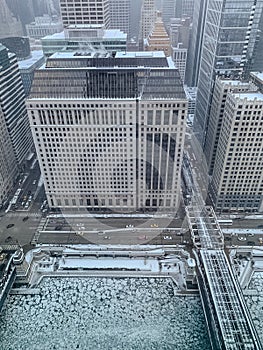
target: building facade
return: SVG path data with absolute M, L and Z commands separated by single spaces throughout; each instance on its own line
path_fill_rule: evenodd
M 19 173 L 19 169 L 16 160 L 12 144 L 4 116 L 4 114 L 0 108 L 0 207 L 2 207 L 2 204 L 7 200 L 8 196 L 13 187 Z
M 177 0 L 165 0 L 167 1 L 162 1 L 161 8 L 162 16 L 166 29 L 169 30 L 170 26 L 170 21 L 171 19 L 176 17 L 177 11 L 176 11 L 178 7 L 177 6 Z
M 65 28 L 70 25 L 93 24 L 98 24 L 105 25 L 106 29 L 110 27 L 110 17 L 109 0 L 60 0 L 60 5 L 62 21 Z
M 171 54 L 171 44 L 170 39 L 167 33 L 162 20 L 161 13 L 157 11 L 156 21 L 153 30 L 149 36 L 146 42 L 145 49 L 147 51 L 164 51 L 164 52 L 166 56 L 170 56 Z
M 48 57 L 57 52 L 64 51 L 76 51 L 76 50 L 84 52 L 95 51 L 100 51 L 112 53 L 112 52 L 125 51 L 127 50 L 127 34 L 124 33 L 117 29 L 106 30 L 101 26 L 88 26 L 86 27 L 81 26 L 80 28 L 77 27 L 62 32 L 47 36 L 41 39 L 42 47 L 44 55 Z
M 27 37 L 16 37 L 12 36 L 10 37 L 2 38 L 0 39 L 0 43 L 4 46 L 11 52 L 15 54 L 17 59 L 20 60 L 28 59 L 31 56 L 29 38 Z
M 39 68 L 40 66 L 44 64 L 45 60 L 45 58 L 42 51 L 32 51 L 31 53 L 31 57 L 28 59 L 19 61 L 18 64 L 21 77 L 24 89 L 25 94 L 26 98 L 29 95 L 34 75 L 35 70 Z
M 203 146 L 206 141 L 206 135 L 215 80 L 216 74 L 228 78 L 233 78 L 242 76 L 246 76 L 253 66 L 253 62 L 257 54 L 257 44 L 261 35 L 260 26 L 263 13 L 263 0 L 249 0 L 245 1 L 237 0 L 209 0 L 207 6 L 203 43 L 202 48 L 200 70 L 198 84 L 196 111 L 194 127 L 197 137 Z
M 185 81 L 185 77 L 186 67 L 188 52 L 190 32 L 191 22 L 191 18 L 189 17 L 187 18 L 183 18 L 181 19 L 177 18 L 171 19 L 170 26 L 170 34 L 172 49 L 172 57 L 175 64 L 178 68 L 183 82 Z
M 16 17 L 12 11 L 10 9 L 7 4 L 6 0 L 2 0 L 1 2 L 0 11 L 0 38 L 4 38 L 12 36 L 17 37 L 19 37 L 24 36 L 23 27 L 19 17 Z
M 263 118 L 263 94 L 260 92 L 239 92 L 241 93 L 228 92 L 226 100 L 221 130 L 219 137 L 212 179 L 210 189 L 210 196 L 213 202 L 215 209 L 220 212 L 229 211 L 236 211 L 263 212 L 263 164 L 262 160 L 263 148 L 263 136 L 262 132 Z
M 203 36 L 205 25 L 205 21 L 207 6 L 209 0 L 195 0 L 194 4 L 193 17 L 191 31 L 189 41 L 189 48 L 188 52 L 186 69 L 185 82 L 188 86 L 193 87 L 197 87 L 199 76 L 201 57 L 202 47 L 204 35 Z
M 60 32 L 64 29 L 63 28 L 62 23 L 59 21 L 54 21 L 50 16 L 46 15 L 42 17 L 36 17 L 34 22 L 31 23 L 27 25 L 26 26 L 27 35 L 31 38 L 40 39 L 48 35 L 49 35 Z
M 254 92 L 258 89 L 255 84 L 248 81 L 233 80 L 229 79 L 225 79 L 218 77 L 216 79 L 211 105 L 210 114 L 210 118 L 207 132 L 206 141 L 204 152 L 206 159 L 210 175 L 212 175 L 214 168 L 220 134 L 222 126 L 226 102 L 228 93 L 235 93 Z
M 44 181 L 47 196 L 50 207 L 73 208 L 81 207 L 88 208 L 125 210 L 152 209 L 176 210 L 180 196 L 180 178 L 185 132 L 185 120 L 187 112 L 187 102 L 179 75 L 172 62 L 159 52 L 139 52 L 137 53 L 117 53 L 116 58 L 90 57 L 63 54 L 57 54 L 47 60 L 46 68 L 36 72 L 31 95 L 27 102 L 27 108 L 34 140 Z
M 109 0 L 110 18 L 110 28 L 114 29 L 118 29 L 125 33 L 130 37 L 130 21 L 131 1 L 133 0 Z
M 154 0 L 143 0 L 141 11 L 141 15 L 140 32 L 140 39 L 143 40 L 148 38 L 154 27 L 155 22 L 156 18 L 156 10 Z
M 16 57 L 14 54 L 8 52 L 6 48 L 2 45 L 0 45 L 0 105 L 12 145 L 18 167 L 22 168 L 26 156 L 32 146 L 32 135 L 30 129 L 25 103 L 25 96 L 22 82 Z

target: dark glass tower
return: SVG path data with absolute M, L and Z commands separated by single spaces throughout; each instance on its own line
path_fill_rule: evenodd
M 215 78 L 218 75 L 227 78 L 241 78 L 247 76 L 254 66 L 254 61 L 258 62 L 259 49 L 262 38 L 261 33 L 263 0 L 208 0 L 204 30 L 200 69 L 198 84 L 198 88 L 194 129 L 199 140 L 204 145 L 206 141 L 207 128 L 209 123 L 210 107 L 214 88 Z M 258 63 L 256 67 L 260 68 Z

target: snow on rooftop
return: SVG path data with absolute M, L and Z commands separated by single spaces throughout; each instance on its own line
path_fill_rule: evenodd
M 263 80 L 263 72 L 251 72 L 251 76 L 253 76 L 261 80 L 262 82 Z
M 123 32 L 118 29 L 106 29 L 108 30 L 103 30 L 103 36 L 98 39 L 122 39 L 126 40 L 127 38 L 127 34 Z M 63 31 L 61 32 L 45 36 L 43 39 L 45 40 L 50 39 L 52 40 L 57 39 L 66 39 L 66 37 L 65 32 Z M 85 39 L 88 41 L 90 39 L 95 39 L 92 37 L 87 36 L 86 38 L 67 38 L 69 40 L 74 40 L 79 39 L 79 41 L 83 41 Z
M 146 271 L 159 272 L 159 267 L 157 259 L 146 259 L 148 260 L 140 259 L 119 258 L 117 259 L 108 258 L 102 259 L 91 259 L 75 258 L 71 257 L 69 258 L 65 258 L 59 261 L 59 265 L 58 269 L 70 268 L 74 268 L 97 269 L 120 269 L 135 270 Z
M 19 69 L 25 69 L 29 68 L 37 62 L 42 59 L 43 59 L 44 55 L 42 50 L 36 50 L 31 52 L 31 57 L 25 60 L 18 61 Z
M 45 39 L 65 39 L 65 33 L 63 30 L 62 32 L 56 33 L 49 35 L 46 36 L 41 39 L 47 40 Z
M 248 93 L 236 93 L 232 95 L 236 98 L 242 99 L 246 99 L 250 101 L 257 100 L 263 101 L 263 95 L 262 93 L 258 93 L 252 92 L 251 93 L 247 92 Z
M 221 79 L 220 80 L 222 83 L 231 85 L 236 86 L 245 86 L 249 84 L 248 82 L 244 82 L 239 80 Z
M 116 58 L 153 58 L 151 57 L 157 58 L 161 58 L 165 57 L 165 55 L 163 51 L 151 51 L 145 52 L 147 51 L 144 51 L 140 52 L 117 52 L 116 54 Z
M 104 31 L 103 39 L 109 39 L 113 38 L 120 39 L 127 39 L 127 34 L 118 29 L 109 29 Z

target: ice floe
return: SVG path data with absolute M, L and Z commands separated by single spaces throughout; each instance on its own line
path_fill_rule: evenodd
M 209 350 L 210 348 L 206 326 L 199 296 L 175 296 L 171 280 L 167 278 L 115 278 L 89 277 L 85 278 L 73 277 L 60 278 L 56 277 L 44 278 L 38 287 L 41 293 L 33 295 L 10 295 L 6 306 L 0 318 L 0 350 L 68 350 L 82 349 L 87 350 L 116 350 L 120 349 L 131 350 Z

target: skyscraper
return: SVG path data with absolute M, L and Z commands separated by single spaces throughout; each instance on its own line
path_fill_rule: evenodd
M 206 12 L 207 8 L 208 0 L 195 0 L 194 4 L 192 30 L 191 30 L 187 60 L 185 80 L 186 84 L 190 86 L 196 87 L 198 82 L 200 67 L 201 56 L 203 39 L 204 37 L 203 32 L 204 34 Z
M 170 39 L 167 33 L 162 20 L 161 13 L 157 11 L 157 15 L 155 24 L 153 30 L 146 41 L 146 45 L 145 47 L 146 51 L 164 51 L 166 56 L 170 56 L 171 54 L 171 44 Z
M 141 11 L 141 15 L 140 32 L 140 38 L 142 41 L 147 38 L 152 31 L 153 30 L 156 17 L 156 11 L 155 7 L 154 0 L 143 0 Z
M 7 5 L 6 0 L 1 0 L 0 3 L 0 38 L 4 38 L 12 36 L 15 37 L 19 37 L 24 35 L 23 30 L 22 24 L 19 18 L 16 17 L 12 12 Z
M 183 18 L 181 19 L 177 18 L 171 19 L 170 26 L 170 35 L 172 47 L 172 57 L 175 64 L 178 68 L 183 82 L 184 82 L 185 78 L 186 65 L 188 52 L 189 40 L 190 30 L 191 24 L 191 20 L 188 16 L 188 18 Z
M 12 189 L 16 179 L 19 173 L 19 169 L 16 160 L 9 133 L 7 127 L 3 112 L 0 109 L 0 207 L 5 200 L 6 200 L 9 193 Z
M 47 60 L 46 67 L 36 72 L 31 95 L 27 103 L 27 108 L 48 200 L 50 207 L 73 208 L 81 207 L 92 208 L 108 208 L 122 210 L 128 210 L 161 208 L 167 210 L 175 210 L 179 202 L 180 194 L 180 176 L 184 142 L 187 103 L 182 84 L 177 70 L 170 59 L 160 52 L 117 53 L 116 57 L 94 57 L 65 53 L 57 54 Z
M 16 161 L 21 169 L 26 156 L 32 146 L 32 136 L 29 125 L 29 122 L 25 105 L 25 96 L 22 82 L 16 57 L 14 54 L 8 52 L 4 46 L 0 44 L 0 73 L 1 71 L 0 80 L 0 106 L 4 120 L 12 145 Z
M 128 34 L 128 37 L 130 37 L 130 16 L 131 0 L 109 0 L 110 18 L 110 28 L 117 29 L 119 29 L 124 32 Z
M 162 1 L 162 5 L 161 9 L 162 13 L 162 17 L 167 30 L 169 29 L 170 23 L 171 18 L 175 18 L 176 16 L 177 2 L 179 1 L 175 0 L 164 0 L 166 1 Z
M 180 16 L 184 17 L 188 17 L 193 18 L 194 9 L 195 1 L 197 0 L 181 0 L 182 2 L 182 15 Z
M 211 104 L 210 115 L 204 151 L 206 158 L 210 175 L 213 173 L 218 146 L 219 138 L 223 123 L 224 114 L 226 103 L 228 93 L 240 93 L 247 92 L 249 93 L 257 91 L 257 87 L 252 83 L 248 81 L 244 81 L 227 79 L 217 77 L 215 83 Z
M 263 148 L 263 137 L 262 133 L 263 115 L 263 94 L 260 92 L 229 92 L 226 97 L 226 101 L 222 121 L 221 131 L 219 137 L 212 178 L 210 189 L 210 195 L 216 210 L 221 212 L 230 210 L 239 211 L 263 211 L 263 164 L 262 160 Z
M 60 4 L 62 20 L 65 28 L 66 26 L 73 25 L 100 24 L 104 24 L 106 28 L 110 28 L 109 0 L 73 0 L 75 1 L 69 0 L 60 0 Z
M 247 74 L 253 65 L 253 62 L 256 55 L 257 45 L 261 32 L 259 31 L 262 17 L 263 0 L 249 0 L 245 1 L 239 0 L 208 0 L 202 47 L 202 52 L 197 96 L 196 111 L 194 126 L 195 131 L 198 138 L 203 145 L 206 141 L 206 136 L 207 126 L 209 122 L 210 107 L 216 75 L 228 77 L 239 77 Z

